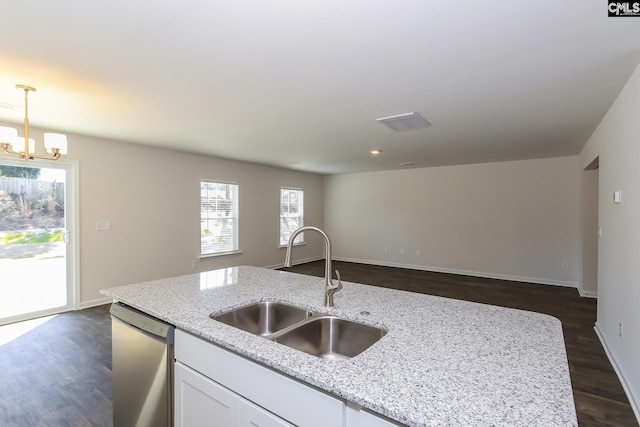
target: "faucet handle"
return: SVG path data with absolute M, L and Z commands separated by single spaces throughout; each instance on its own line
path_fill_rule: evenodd
M 342 285 L 340 274 L 338 270 L 336 268 L 335 272 L 337 277 L 337 280 L 338 282 L 335 288 L 333 288 L 333 291 L 334 293 L 342 289 L 343 286 Z M 332 287 L 333 285 L 333 279 L 332 281 Z
M 332 278 L 329 278 L 331 284 L 327 283 L 327 287 L 325 291 L 325 305 L 328 307 L 334 307 L 334 294 L 343 288 L 339 272 L 338 270 L 334 270 L 336 274 L 338 283 L 334 284 Z

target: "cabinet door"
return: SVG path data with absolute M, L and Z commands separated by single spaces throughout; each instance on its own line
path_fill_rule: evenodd
M 177 361 L 175 367 L 175 427 L 294 427 L 293 425 L 262 408 L 244 399 L 240 396 Z
M 294 427 L 293 425 L 260 407 L 255 405 L 248 401 L 242 399 L 239 406 L 238 419 L 238 427 Z
M 238 396 L 207 378 L 177 362 L 175 366 L 175 427 L 225 427 L 237 425 L 239 401 Z

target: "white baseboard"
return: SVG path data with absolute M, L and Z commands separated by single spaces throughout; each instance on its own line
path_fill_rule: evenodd
M 297 265 L 321 260 L 325 260 L 323 256 L 318 256 L 314 257 L 293 261 L 293 265 Z M 272 269 L 276 269 L 283 268 L 284 266 L 284 262 L 280 264 L 272 265 L 263 267 L 263 268 Z M 334 257 L 332 257 L 332 259 L 337 259 Z
M 640 399 L 634 392 L 627 381 L 622 368 L 618 363 L 613 353 L 607 343 L 606 340 L 599 327 L 598 322 L 596 322 L 594 329 L 613 368 L 619 379 L 638 422 L 640 425 Z
M 578 288 L 580 296 L 582 297 L 589 298 L 597 298 L 598 295 L 597 292 L 591 291 L 585 291 L 581 288 Z
M 395 267 L 433 272 L 454 274 L 477 277 L 522 282 L 550 285 L 567 287 L 578 288 L 578 284 L 575 282 L 553 280 L 541 278 L 516 276 L 496 274 L 483 272 L 451 269 L 428 266 L 407 264 L 369 260 L 363 260 L 341 257 L 333 257 L 333 260 L 391 267 Z
M 107 297 L 103 297 L 105 298 L 101 298 L 82 302 L 79 303 L 77 309 L 78 310 L 89 308 L 97 306 L 111 303 L 114 299 Z

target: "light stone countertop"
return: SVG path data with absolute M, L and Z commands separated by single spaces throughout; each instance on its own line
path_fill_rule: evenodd
M 346 282 L 343 289 L 335 295 L 335 308 L 323 308 L 324 278 L 253 267 L 242 266 L 106 289 L 101 293 L 174 325 L 178 328 L 259 362 L 328 392 L 409 426 L 577 426 L 575 409 L 561 324 L 558 319 L 543 314 Z M 262 300 L 278 301 L 386 328 L 389 332 L 371 347 L 356 357 L 346 360 L 324 360 L 210 319 L 208 315 Z

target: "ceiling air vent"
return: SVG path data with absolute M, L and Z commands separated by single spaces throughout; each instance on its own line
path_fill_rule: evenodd
M 414 112 L 407 113 L 381 118 L 375 120 L 382 124 L 397 132 L 429 127 L 431 124 L 418 114 Z

